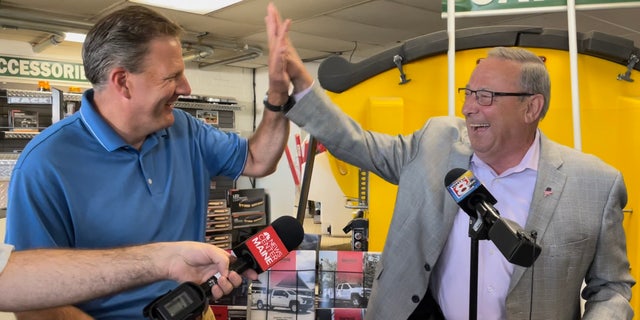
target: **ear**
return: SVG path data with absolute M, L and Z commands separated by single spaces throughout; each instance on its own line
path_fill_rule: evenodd
M 109 75 L 109 81 L 112 87 L 114 87 L 117 92 L 121 95 L 127 99 L 131 97 L 128 81 L 128 77 L 129 73 L 125 69 L 120 67 L 115 67 L 117 68 L 112 69 Z
M 528 99 L 529 101 L 527 105 L 527 108 L 525 112 L 525 123 L 532 123 L 540 120 L 540 116 L 542 112 L 544 104 L 544 98 L 542 94 L 537 94 L 532 96 Z

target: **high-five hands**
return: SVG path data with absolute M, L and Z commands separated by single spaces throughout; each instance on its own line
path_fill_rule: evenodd
M 265 20 L 269 45 L 269 79 L 270 93 L 281 95 L 288 95 L 289 88 L 292 83 L 294 93 L 305 90 L 313 84 L 313 79 L 304 66 L 302 61 L 290 40 L 288 32 L 291 24 L 291 20 L 287 19 L 283 21 L 277 9 L 273 3 L 269 3 L 267 13 Z

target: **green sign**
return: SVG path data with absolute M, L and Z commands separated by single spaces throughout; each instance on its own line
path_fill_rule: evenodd
M 566 6 L 567 2 L 566 0 L 455 0 L 455 12 L 462 12 L 496 10 L 517 9 L 521 9 L 564 6 Z M 585 5 L 592 5 L 605 4 L 609 5 L 614 4 L 629 4 L 636 3 L 640 7 L 640 1 L 636 0 L 575 0 L 576 6 Z M 447 0 L 442 0 L 442 12 L 447 13 Z
M 57 80 L 81 82 L 87 82 L 82 64 L 47 60 L 40 60 L 25 58 L 4 56 L 0 56 L 0 76 L 38 79 L 49 80 Z

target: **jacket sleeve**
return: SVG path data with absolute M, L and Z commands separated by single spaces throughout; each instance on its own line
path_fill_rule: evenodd
M 636 283 L 629 273 L 630 267 L 627 256 L 625 234 L 622 222 L 624 217 L 622 210 L 626 204 L 627 196 L 626 189 L 621 175 L 619 171 L 614 182 L 604 209 L 602 225 L 597 243 L 596 254 L 585 278 L 586 286 L 581 295 L 586 301 L 583 319 L 632 319 L 634 313 L 629 302 L 631 295 L 631 287 Z

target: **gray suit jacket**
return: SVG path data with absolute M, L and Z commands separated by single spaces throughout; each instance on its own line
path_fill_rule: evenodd
M 634 314 L 629 302 L 634 281 L 629 272 L 622 209 L 626 203 L 626 190 L 620 172 L 596 158 L 553 142 L 542 136 L 537 182 L 525 230 L 536 230 L 543 251 L 534 264 L 533 298 L 531 294 L 531 269 L 515 266 L 506 303 L 508 319 L 529 319 L 529 299 L 533 299 L 533 319 L 580 319 L 580 290 L 584 279 L 587 285 L 581 295 L 587 300 L 584 319 L 631 319 Z M 394 212 L 366 314 L 366 319 L 406 319 L 416 307 L 427 291 L 431 274 L 451 230 L 458 207 L 444 187 L 444 177 L 452 168 L 468 168 L 472 153 L 463 119 L 451 117 L 431 118 L 421 129 L 407 136 L 392 136 L 363 130 L 361 126 L 339 110 L 317 84 L 286 114 L 290 119 L 319 140 L 337 158 L 372 172 L 399 187 Z M 546 197 L 542 192 L 548 187 L 554 192 Z

